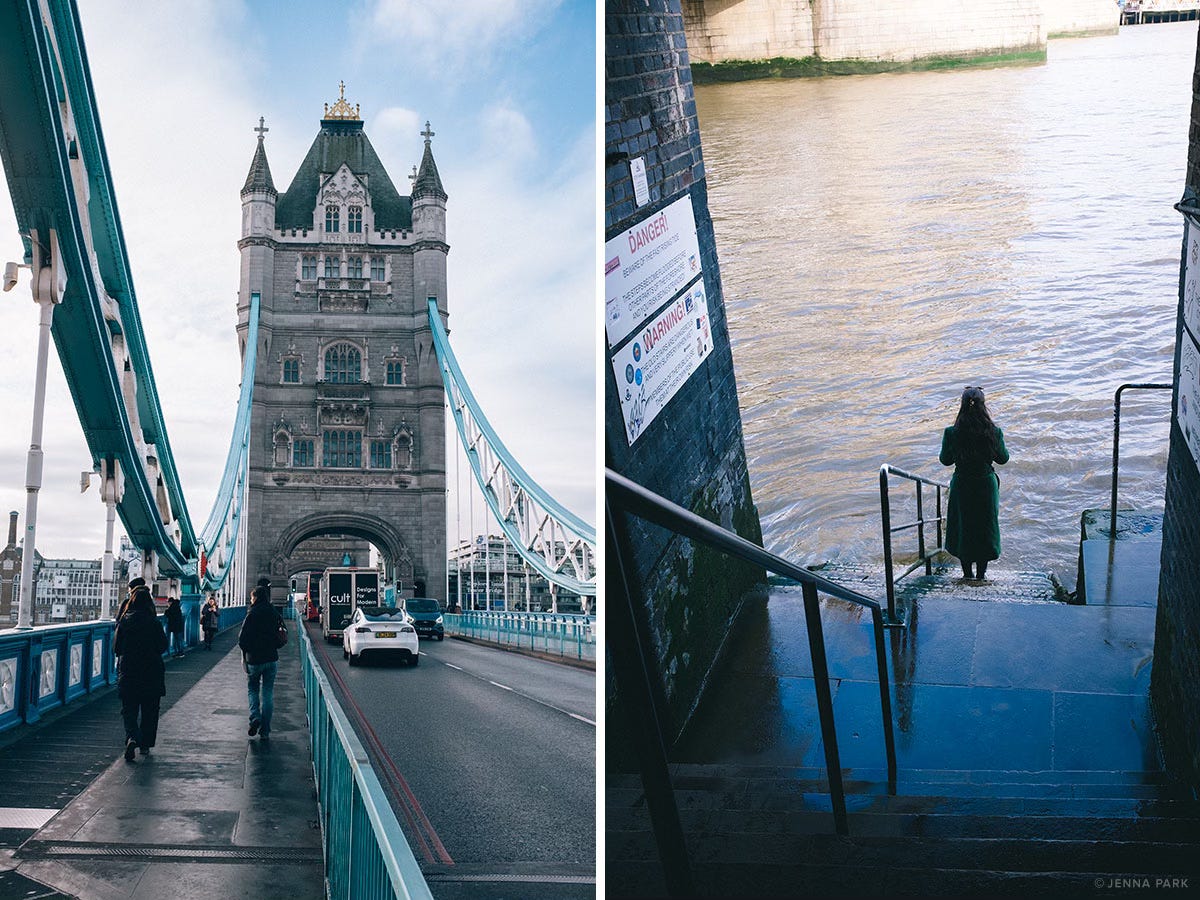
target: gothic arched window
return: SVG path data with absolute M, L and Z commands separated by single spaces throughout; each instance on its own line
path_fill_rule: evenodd
M 343 343 L 334 345 L 325 351 L 324 366 L 325 381 L 333 383 L 357 383 L 361 381 L 361 354 L 359 350 L 350 344 Z
M 325 230 L 328 233 L 337 233 L 340 229 L 340 210 L 338 206 L 334 204 L 328 204 L 325 208 L 326 221 Z
M 362 233 L 362 213 L 363 211 L 361 206 L 351 206 L 348 208 L 347 227 L 347 231 L 351 233 Z

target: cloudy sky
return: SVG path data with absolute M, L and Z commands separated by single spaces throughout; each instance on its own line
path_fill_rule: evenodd
M 450 339 L 468 380 L 495 429 L 527 471 L 568 508 L 596 524 L 595 255 L 595 6 L 564 0 L 364 0 L 343 4 L 192 0 L 136 5 L 114 0 L 80 2 L 84 37 L 151 360 L 191 519 L 198 531 L 213 504 L 233 422 L 240 368 L 234 328 L 239 273 L 240 191 L 250 165 L 259 115 L 267 119 L 267 154 L 277 189 L 284 191 L 318 130 L 324 103 L 336 100 L 341 79 L 349 102 L 360 104 L 366 132 L 401 193 L 407 193 L 410 168 L 420 160 L 423 122 L 432 122 L 434 154 L 448 195 Z M 47 402 L 45 478 L 39 501 L 38 549 L 46 556 L 96 558 L 103 550 L 103 509 L 95 487 L 81 495 L 78 476 L 92 464 L 53 348 Z M 0 302 L 0 351 L 4 357 L 5 428 L 0 433 L 0 511 L 25 511 L 24 468 L 30 433 L 37 311 L 25 276 Z M 23 256 L 6 185 L 0 179 L 0 262 Z M 450 460 L 449 538 L 456 538 L 455 460 Z M 476 532 L 482 529 L 482 501 L 475 497 Z M 461 503 L 464 538 L 469 533 L 465 498 Z

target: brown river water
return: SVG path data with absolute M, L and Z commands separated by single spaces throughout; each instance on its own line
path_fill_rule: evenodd
M 982 385 L 1013 458 L 1001 476 L 1002 569 L 1052 571 L 1073 587 L 1082 510 L 1109 506 L 1114 391 L 1123 382 L 1169 382 L 1172 371 L 1182 219 L 1172 208 L 1183 189 L 1197 22 L 1125 27 L 1117 36 L 1051 41 L 1046 65 L 885 75 L 760 81 L 695 88 L 752 482 L 768 548 L 802 564 L 834 559 L 871 563 L 882 560 L 877 472 L 882 463 L 949 481 L 937 458 L 942 428 L 952 422 L 963 386 Z M 1120 506 L 1162 508 L 1170 393 L 1126 393 L 1122 402 Z

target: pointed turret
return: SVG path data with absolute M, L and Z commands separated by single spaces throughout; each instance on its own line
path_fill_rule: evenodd
M 446 259 L 449 248 L 446 242 L 446 205 L 447 195 L 443 188 L 431 150 L 431 140 L 434 135 L 427 120 L 422 136 L 425 144 L 422 160 L 413 180 L 412 196 L 412 216 L 415 241 L 414 248 L 414 296 L 419 299 L 436 298 L 440 309 L 444 314 L 448 312 L 446 293 Z
M 422 134 L 425 139 L 424 153 L 413 184 L 412 197 L 414 201 L 426 197 L 431 197 L 444 201 L 448 199 L 443 187 L 431 149 L 431 139 L 434 134 L 430 129 L 430 124 L 427 120 L 426 129 Z
M 256 149 L 246 181 L 240 194 L 244 197 L 248 193 L 267 193 L 273 196 L 278 196 L 273 183 L 264 145 L 264 133 L 269 130 L 264 124 L 264 118 L 260 116 L 260 126 L 254 130 L 259 132 Z

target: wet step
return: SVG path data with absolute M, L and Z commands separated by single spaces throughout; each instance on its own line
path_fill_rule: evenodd
M 993 802 L 979 805 L 995 809 L 992 813 L 970 813 L 948 798 L 936 798 L 943 812 L 862 811 L 848 803 L 850 834 L 860 838 L 946 838 L 999 839 L 1029 842 L 1052 841 L 1176 843 L 1200 844 L 1200 818 L 1193 809 L 1189 815 L 1099 816 L 1081 806 L 1071 816 L 1002 811 L 1006 804 Z M 827 797 L 815 795 L 813 809 L 768 810 L 680 809 L 680 823 L 686 834 L 723 840 L 741 834 L 786 836 L 831 834 L 835 829 Z M 644 806 L 606 811 L 606 842 L 609 848 L 620 835 L 650 833 L 650 822 Z
M 692 859 L 716 861 L 767 868 L 803 860 L 819 860 L 822 864 L 863 868 L 899 866 L 929 869 L 984 869 L 1029 872 L 1085 871 L 1099 873 L 1145 873 L 1186 875 L 1195 870 L 1197 850 L 1196 839 L 1171 842 L 1123 837 L 1078 839 L 1054 837 L 1040 841 L 1000 836 L 896 836 L 869 831 L 865 822 L 850 816 L 850 838 L 828 833 L 754 832 L 688 833 L 686 838 Z M 612 861 L 654 860 L 657 853 L 652 832 L 648 830 L 610 834 L 606 838 L 606 857 Z
M 927 869 L 904 867 L 846 867 L 812 863 L 764 867 L 698 860 L 692 863 L 693 882 L 698 886 L 696 896 L 730 898 L 860 897 L 869 896 L 959 897 L 1092 898 L 1115 880 L 1086 872 L 1037 873 L 982 870 Z M 658 862 L 627 862 L 607 865 L 607 884 L 622 897 L 658 897 L 667 894 Z
M 915 599 L 931 597 L 972 601 L 1023 603 L 1062 603 L 1069 597 L 1058 579 L 1051 573 L 1006 569 L 994 563 L 983 581 L 964 579 L 956 562 L 950 560 L 933 565 L 933 575 L 925 575 L 920 569 L 896 583 L 897 604 L 903 606 Z M 886 604 L 886 589 L 883 563 L 867 564 L 838 560 L 809 568 L 825 577 Z M 910 562 L 902 561 L 897 563 L 897 575 Z

